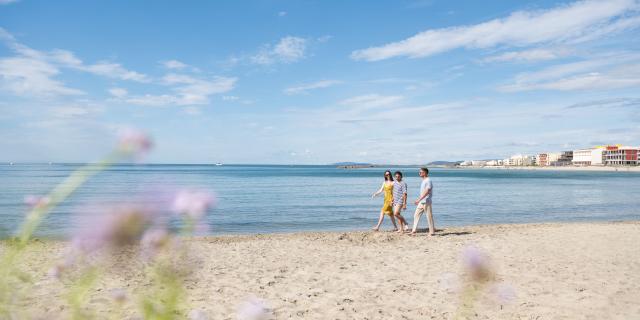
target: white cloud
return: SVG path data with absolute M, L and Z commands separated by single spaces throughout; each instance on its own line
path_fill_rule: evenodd
M 512 83 L 501 86 L 497 89 L 506 92 L 514 92 L 536 90 L 550 90 L 567 91 L 589 89 L 611 89 L 638 86 L 640 82 L 640 54 L 616 54 L 583 61 L 557 65 L 545 68 L 539 71 L 518 74 Z
M 296 86 L 291 87 L 284 89 L 284 93 L 288 95 L 292 95 L 306 93 L 311 90 L 330 87 L 341 83 L 341 81 L 333 80 L 323 80 L 312 83 Z
M 183 69 L 187 67 L 188 67 L 188 65 L 184 63 L 177 60 L 166 60 L 168 61 L 163 61 L 162 64 L 165 68 L 170 69 Z
M 200 79 L 189 75 L 179 74 L 167 74 L 162 80 L 165 85 L 172 87 L 173 94 L 154 95 L 148 94 L 140 96 L 126 96 L 125 102 L 138 105 L 151 106 L 182 105 L 201 105 L 210 103 L 210 96 L 230 91 L 235 87 L 236 78 L 219 77 L 215 77 L 211 79 Z
M 561 58 L 567 56 L 572 52 L 568 49 L 529 49 L 531 50 L 516 51 L 506 52 L 501 54 L 488 57 L 482 60 L 485 62 L 527 62 L 540 61 L 551 60 Z
M 230 95 L 226 95 L 222 97 L 222 100 L 227 101 L 235 101 L 239 99 L 239 97 Z
M 404 97 L 395 95 L 393 96 L 385 96 L 377 94 L 369 94 L 365 95 L 362 95 L 343 100 L 339 104 L 354 107 L 361 110 L 395 105 L 402 101 Z
M 150 81 L 146 75 L 125 69 L 120 64 L 102 61 L 95 64 L 85 64 L 70 51 L 57 49 L 47 52 L 35 50 L 18 42 L 15 37 L 0 27 L 0 39 L 18 55 L 0 59 L 0 83 L 3 89 L 22 96 L 34 95 L 39 96 L 72 95 L 84 94 L 81 90 L 68 87 L 62 82 L 54 78 L 61 73 L 61 69 L 68 68 L 106 77 L 143 82 Z
M 123 80 L 129 80 L 139 82 L 146 82 L 150 81 L 146 75 L 133 71 L 128 70 L 123 67 L 118 63 L 114 63 L 103 61 L 95 64 L 89 65 L 84 65 L 77 69 L 84 71 L 95 74 L 111 78 L 115 78 Z
M 126 89 L 122 88 L 110 88 L 108 91 L 111 95 L 117 98 L 121 98 L 125 97 L 128 93 L 128 92 Z
M 11 57 L 0 59 L 0 84 L 4 90 L 7 90 L 17 95 L 26 96 L 34 95 L 41 96 L 66 95 L 75 95 L 84 94 L 80 90 L 67 87 L 61 82 L 53 78 L 59 73 L 59 69 L 48 62 L 27 57 Z
M 65 119 L 70 118 L 77 118 L 91 116 L 103 112 L 104 109 L 100 106 L 92 105 L 71 105 L 67 106 L 63 106 L 52 108 L 49 114 L 56 118 L 61 118 Z
M 20 0 L 0 0 L 0 5 L 4 5 L 17 2 Z
M 413 58 L 425 57 L 459 48 L 488 48 L 500 45 L 521 46 L 543 43 L 550 43 L 576 40 L 602 31 L 613 32 L 637 26 L 635 22 L 636 17 L 628 17 L 628 14 L 637 15 L 638 5 L 637 0 L 613 0 L 609 1 L 580 1 L 547 10 L 529 11 L 521 11 L 515 12 L 505 18 L 492 20 L 479 24 L 468 26 L 458 26 L 424 31 L 404 40 L 380 46 L 355 51 L 351 54 L 352 58 L 358 60 L 375 61 L 402 56 Z
M 251 57 L 251 61 L 256 64 L 264 65 L 268 65 L 276 63 L 292 63 L 300 60 L 304 58 L 307 44 L 307 40 L 299 37 L 287 36 L 288 37 L 281 38 L 279 42 L 273 46 L 271 45 L 266 45 L 255 55 Z
M 280 11 L 279 13 L 278 11 L 278 16 L 281 17 L 283 17 L 287 15 L 287 12 L 285 11 Z

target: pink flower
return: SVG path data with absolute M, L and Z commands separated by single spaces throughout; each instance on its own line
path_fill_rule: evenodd
M 137 156 L 144 154 L 149 151 L 152 147 L 153 143 L 149 136 L 135 129 L 127 128 L 120 131 L 118 135 L 119 136 L 118 149 L 122 152 L 127 154 L 131 154 Z
M 215 198 L 211 193 L 200 191 L 182 190 L 177 193 L 172 204 L 172 211 L 179 214 L 184 214 L 195 220 L 200 220 L 215 203 Z
M 251 297 L 241 304 L 238 310 L 237 317 L 238 320 L 263 320 L 268 318 L 270 311 L 263 300 L 253 297 Z
M 482 252 L 478 249 L 474 247 L 468 246 L 463 251 L 463 258 L 464 264 L 471 277 L 475 281 L 485 281 L 490 280 L 493 274 L 490 265 L 488 257 Z

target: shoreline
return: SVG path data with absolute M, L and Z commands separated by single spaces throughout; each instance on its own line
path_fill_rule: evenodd
M 538 166 L 460 166 L 456 167 L 437 167 L 439 168 L 462 169 L 506 170 L 519 170 L 542 171 L 579 171 L 602 172 L 640 172 L 640 166 L 634 166 L 626 167 L 622 166 L 618 167 L 602 166 L 586 166 L 582 167 L 574 166 L 546 166 L 542 167 Z
M 211 319 L 235 319 L 237 307 L 253 296 L 264 300 L 277 319 L 367 319 L 418 318 L 453 319 L 460 305 L 461 290 L 465 272 L 462 255 L 466 247 L 475 247 L 487 254 L 496 277 L 485 288 L 476 303 L 474 311 L 478 318 L 504 319 L 557 318 L 575 319 L 582 318 L 628 319 L 640 316 L 640 261 L 636 244 L 640 242 L 640 220 L 629 221 L 577 222 L 483 225 L 443 228 L 432 238 L 421 232 L 417 236 L 399 235 L 389 231 L 309 232 L 270 234 L 187 237 L 184 242 L 191 254 L 183 262 L 194 267 L 185 283 L 189 307 L 202 310 Z M 25 306 L 36 315 L 43 315 L 47 318 L 68 318 L 69 309 L 64 299 L 69 286 L 46 275 L 46 270 L 64 254 L 68 241 L 39 240 L 29 243 L 28 257 L 21 266 L 24 271 L 34 275 L 35 286 Z M 117 312 L 109 302 L 109 291 L 124 287 L 131 293 L 139 292 L 146 284 L 141 263 L 130 263 L 124 253 L 111 263 L 123 269 L 104 275 L 92 293 L 89 306 L 96 311 L 99 319 L 113 317 Z M 127 319 L 139 313 L 134 301 L 122 306 Z M 0 241 L 1 252 L 7 241 Z

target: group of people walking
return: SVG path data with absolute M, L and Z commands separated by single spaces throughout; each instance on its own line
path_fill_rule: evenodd
M 392 175 L 391 171 L 387 170 L 384 174 L 384 181 L 379 190 L 372 195 L 372 199 L 382 193 L 384 194 L 384 202 L 382 207 L 377 225 L 372 229 L 378 232 L 386 214 L 389 216 L 394 226 L 394 229 L 399 233 L 403 233 L 409 229 L 408 224 L 400 212 L 407 209 L 407 184 L 403 180 L 403 172 L 397 171 Z M 421 183 L 419 197 L 413 202 L 417 206 L 414 215 L 413 226 L 410 234 L 416 234 L 419 221 L 423 213 L 426 213 L 429 228 L 428 235 L 430 236 L 434 235 L 435 231 L 434 221 L 432 211 L 432 205 L 433 185 L 429 177 L 429 172 L 428 168 L 421 168 L 418 173 L 422 179 Z M 396 219 L 400 226 L 396 223 Z

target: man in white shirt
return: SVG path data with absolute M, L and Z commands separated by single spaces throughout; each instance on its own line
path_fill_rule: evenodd
M 432 213 L 432 204 L 433 186 L 431 181 L 429 177 L 429 170 L 426 168 L 421 168 L 419 174 L 422 179 L 420 191 L 419 198 L 414 202 L 417 206 L 414 216 L 413 228 L 411 234 L 416 234 L 419 221 L 422 214 L 426 212 L 429 227 L 429 231 L 428 235 L 433 236 L 435 232 L 435 228 L 434 221 Z

